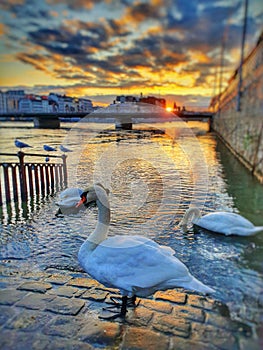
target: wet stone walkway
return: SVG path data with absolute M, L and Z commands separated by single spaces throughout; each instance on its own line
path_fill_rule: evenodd
M 142 299 L 138 307 L 129 310 L 125 319 L 105 320 L 98 319 L 103 306 L 107 305 L 110 295 L 117 294 L 117 290 L 110 290 L 91 279 L 85 274 L 61 270 L 51 269 L 29 273 L 22 273 L 5 265 L 1 270 L 0 289 L 0 322 L 1 326 L 0 345 L 0 350 L 43 350 L 72 349 L 80 350 L 103 349 L 136 350 L 183 350 L 187 349 L 196 350 L 211 350 L 215 349 L 238 350 L 258 350 L 263 348 L 262 344 L 250 326 L 230 319 L 227 307 L 212 299 L 198 294 L 187 293 L 181 289 L 158 292 L 150 299 Z

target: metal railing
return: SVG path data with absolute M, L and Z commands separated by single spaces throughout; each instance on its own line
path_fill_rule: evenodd
M 24 153 L 20 151 L 17 153 L 0 153 L 0 156 L 15 157 L 19 157 L 17 162 L 4 161 L 0 162 L 0 210 L 6 209 L 8 212 L 8 208 L 13 205 L 19 203 L 22 205 L 34 201 L 38 197 L 43 198 L 67 187 L 67 172 L 66 155 L 53 155 L 29 153 Z M 36 157 L 53 158 L 61 159 L 63 161 L 54 163 L 44 162 L 25 162 L 25 157 L 30 157 L 30 161 Z

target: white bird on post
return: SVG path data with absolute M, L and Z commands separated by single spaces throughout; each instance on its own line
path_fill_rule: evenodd
M 20 152 L 22 148 L 32 148 L 32 146 L 28 145 L 28 144 L 21 141 L 17 139 L 16 138 L 14 142 L 16 147 L 21 149 L 20 150 Z
M 73 151 L 69 149 L 62 145 L 60 145 L 60 150 L 65 153 L 67 152 L 71 152 Z

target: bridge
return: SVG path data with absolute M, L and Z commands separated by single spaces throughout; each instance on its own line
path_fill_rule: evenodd
M 60 128 L 60 124 L 61 120 L 65 119 L 76 119 L 76 121 L 87 116 L 88 112 L 62 113 L 46 113 L 42 112 L 38 113 L 25 113 L 18 112 L 14 113 L 5 113 L 0 115 L 0 120 L 19 121 L 33 121 L 34 123 L 34 127 L 37 128 L 46 128 L 55 129 Z
M 53 129 L 60 128 L 60 122 L 66 120 L 78 122 L 81 119 L 86 118 L 88 122 L 90 119 L 100 121 L 108 119 L 114 119 L 115 123 L 116 129 L 121 129 L 132 130 L 132 124 L 152 122 L 162 122 L 178 120 L 189 121 L 204 121 L 208 122 L 210 132 L 213 114 L 208 112 L 180 111 L 172 112 L 168 112 L 164 109 L 155 105 L 144 103 L 132 102 L 130 103 L 112 104 L 105 108 L 96 109 L 93 113 L 82 112 L 68 113 L 7 113 L 0 115 L 0 120 L 12 120 L 21 121 L 34 120 L 34 128 L 51 128 Z

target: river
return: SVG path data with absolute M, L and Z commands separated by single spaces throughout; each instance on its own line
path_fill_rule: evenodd
M 32 122 L 1 122 L 0 150 L 17 153 L 13 139 L 17 138 L 30 144 L 34 153 L 43 153 L 44 143 L 57 148 L 61 143 L 73 150 L 68 155 L 69 186 L 84 189 L 89 183 L 100 182 L 109 188 L 112 217 L 110 235 L 119 234 L 137 234 L 149 237 L 162 244 L 173 248 L 177 257 L 186 264 L 193 275 L 216 290 L 213 297 L 228 305 L 232 318 L 251 324 L 259 324 L 262 313 L 263 299 L 262 289 L 263 283 L 262 257 L 263 253 L 263 234 L 246 238 L 222 235 L 190 228 L 185 234 L 179 225 L 185 211 L 190 205 L 199 207 L 203 214 L 210 212 L 224 210 L 239 213 L 257 225 L 263 225 L 263 188 L 233 156 L 217 138 L 215 134 L 207 132 L 207 124 L 199 122 L 173 122 L 145 124 L 136 124 L 133 131 L 115 131 L 113 124 L 84 122 L 62 124 L 60 129 L 35 129 Z M 97 216 L 97 209 L 93 208 L 73 216 L 55 217 L 57 193 L 42 200 L 34 211 L 25 216 L 21 213 L 8 218 L 6 212 L 2 212 L 1 237 L 1 264 L 19 265 L 21 271 L 30 270 L 40 271 L 52 266 L 63 269 L 78 270 L 77 253 L 82 242 L 95 225 Z

